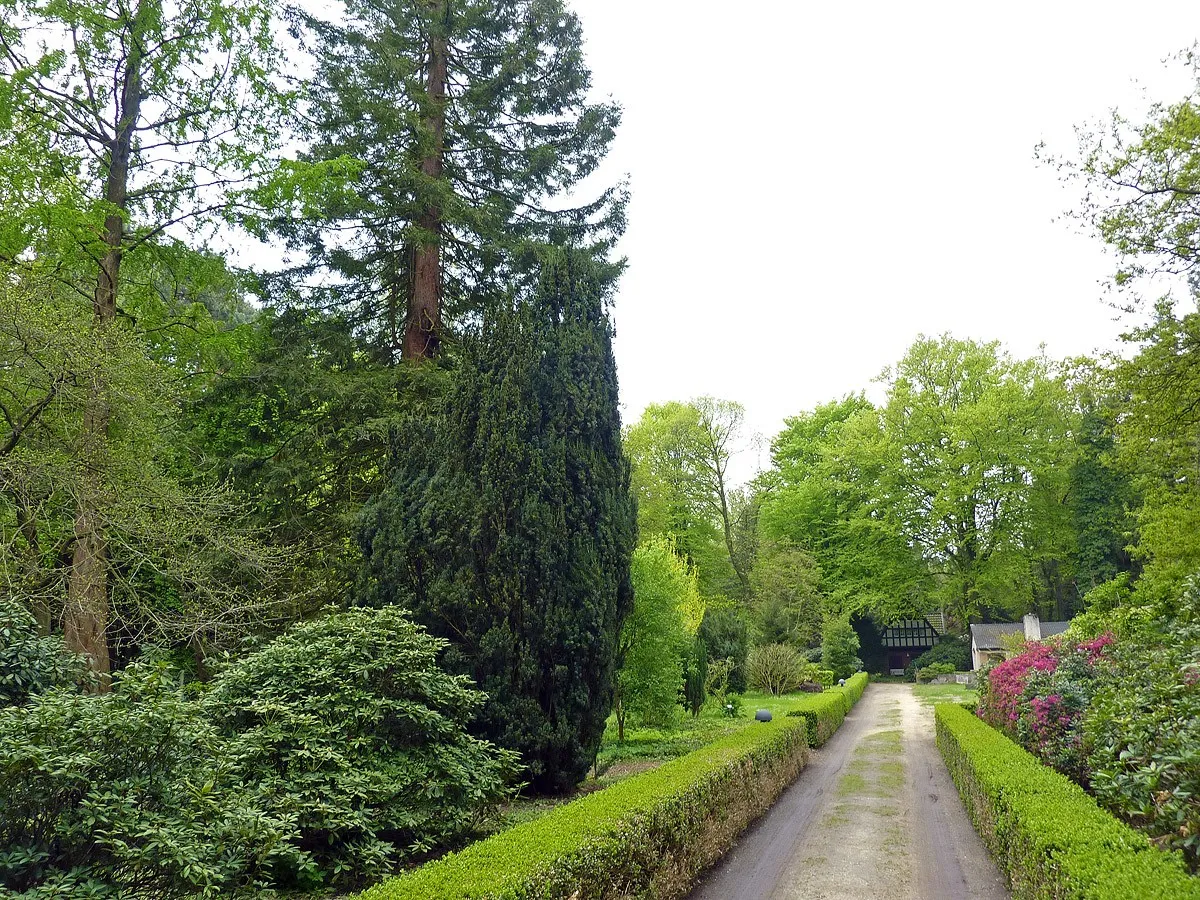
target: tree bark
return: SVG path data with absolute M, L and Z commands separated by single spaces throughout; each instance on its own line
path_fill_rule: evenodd
M 442 267 L 441 260 L 442 209 L 432 200 L 418 215 L 416 223 L 423 233 L 415 246 L 402 357 L 414 362 L 435 357 L 440 344 Z M 427 179 L 436 180 L 442 176 L 445 145 L 445 108 L 447 92 L 447 64 L 448 43 L 444 27 L 448 0 L 431 0 L 432 23 L 426 87 L 428 110 L 424 123 L 430 144 L 421 161 L 420 170 Z
M 93 670 L 99 674 L 99 690 L 108 690 L 111 662 L 106 632 L 109 616 L 107 545 L 102 526 L 103 485 L 96 464 L 106 449 L 111 416 L 101 379 L 94 384 L 84 413 L 81 451 L 92 464 L 85 465 L 90 481 L 77 499 L 74 527 L 74 543 L 64 619 L 64 639 L 69 648 L 86 656 Z M 94 320 L 102 342 L 108 329 L 114 327 L 124 238 L 124 215 L 127 210 L 129 167 L 141 100 L 141 49 L 136 25 L 141 11 L 140 3 L 134 14 L 130 48 L 124 62 L 121 97 L 113 137 L 108 146 L 108 165 L 105 184 L 105 198 L 111 209 L 104 222 L 104 242 L 107 248 L 101 260 L 94 298 Z

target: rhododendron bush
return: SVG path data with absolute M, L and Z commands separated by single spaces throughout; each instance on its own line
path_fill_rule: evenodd
M 1164 848 L 1182 850 L 1194 872 L 1200 869 L 1200 587 L 1191 586 L 1172 616 L 1116 641 L 1110 633 L 1082 643 L 1061 637 L 1026 645 L 1017 655 L 995 666 L 981 682 L 978 715 L 1044 761 L 1089 789 L 1103 806 L 1149 833 Z

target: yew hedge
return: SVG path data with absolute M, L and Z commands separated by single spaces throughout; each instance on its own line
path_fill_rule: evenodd
M 731 846 L 733 839 L 772 804 L 780 792 L 798 776 L 807 759 L 806 723 L 782 717 L 772 722 L 752 724 L 686 756 L 560 807 L 534 821 L 513 828 L 373 888 L 359 896 L 365 900 L 535 900 L 633 897 L 668 900 L 684 896 L 697 876 Z
M 1181 855 L 1158 850 L 1147 837 L 1104 811 L 1078 785 L 1038 761 L 1033 755 L 959 705 L 945 703 L 936 707 L 937 744 L 977 830 L 1019 900 L 1049 898 L 1067 900 L 1200 900 L 1200 880 L 1188 875 Z
M 857 673 L 847 680 L 844 686 L 831 688 L 819 694 L 804 695 L 793 701 L 794 708 L 788 711 L 787 716 L 803 718 L 806 722 L 808 742 L 811 747 L 818 747 L 824 744 L 840 726 L 845 717 L 861 697 L 869 680 L 867 673 Z

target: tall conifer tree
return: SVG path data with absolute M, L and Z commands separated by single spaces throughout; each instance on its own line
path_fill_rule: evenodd
M 444 326 L 536 283 L 536 248 L 550 244 L 586 245 L 602 256 L 624 229 L 625 193 L 620 185 L 603 191 L 592 202 L 570 209 L 560 198 L 595 170 L 611 142 L 621 112 L 613 103 L 589 103 L 590 73 L 584 62 L 579 19 L 558 0 L 348 0 L 337 22 L 309 16 L 301 24 L 317 45 L 318 65 L 311 89 L 311 156 L 319 161 L 350 155 L 364 164 L 356 184 L 308 221 L 283 226 L 312 261 L 301 274 L 331 273 L 310 299 L 336 307 L 378 340 L 385 358 L 425 359 L 436 355 Z
M 583 252 L 555 252 L 545 266 L 535 299 L 487 318 L 480 333 L 465 342 L 463 364 L 443 415 L 397 433 L 391 486 L 367 511 L 362 535 L 372 601 L 405 604 L 430 631 L 451 641 L 446 664 L 471 676 L 490 697 L 480 720 L 485 736 L 521 752 L 535 789 L 558 792 L 578 783 L 595 757 L 613 698 L 617 636 L 631 606 L 630 559 L 636 535 L 636 514 L 629 490 L 629 468 L 621 448 L 616 371 L 604 298 L 603 268 Z

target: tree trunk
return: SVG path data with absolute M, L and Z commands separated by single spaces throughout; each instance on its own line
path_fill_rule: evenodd
M 742 589 L 744 598 L 749 599 L 751 595 L 751 589 L 747 573 L 741 564 L 735 549 L 732 532 L 732 525 L 723 474 L 718 470 L 718 485 L 720 506 L 724 535 L 731 564 Z
M 415 247 L 402 357 L 414 362 L 435 357 L 440 343 L 441 258 L 442 210 L 433 201 L 421 211 L 416 222 L 422 233 Z M 447 86 L 447 60 L 448 44 L 445 32 L 446 0 L 431 0 L 432 26 L 426 87 L 428 110 L 424 123 L 430 145 L 419 166 L 426 179 L 435 180 L 442 176 L 445 141 L 445 109 Z
M 64 639 L 69 648 L 88 657 L 92 669 L 100 675 L 99 689 L 108 690 L 111 663 L 106 632 L 109 615 L 107 565 L 108 547 L 101 524 L 103 487 L 95 464 L 85 466 L 92 480 L 79 495 L 75 513 L 74 544 L 64 619 Z M 120 109 L 109 151 L 104 196 L 111 209 L 105 220 L 104 241 L 108 248 L 101 260 L 94 298 L 94 318 L 100 340 L 104 340 L 107 330 L 115 326 L 131 153 L 141 99 L 141 50 L 135 34 L 125 61 Z M 99 461 L 106 448 L 111 414 L 105 398 L 105 386 L 98 378 L 93 387 L 84 413 L 81 451 L 89 461 Z M 132 16 L 135 30 L 142 6 Z

